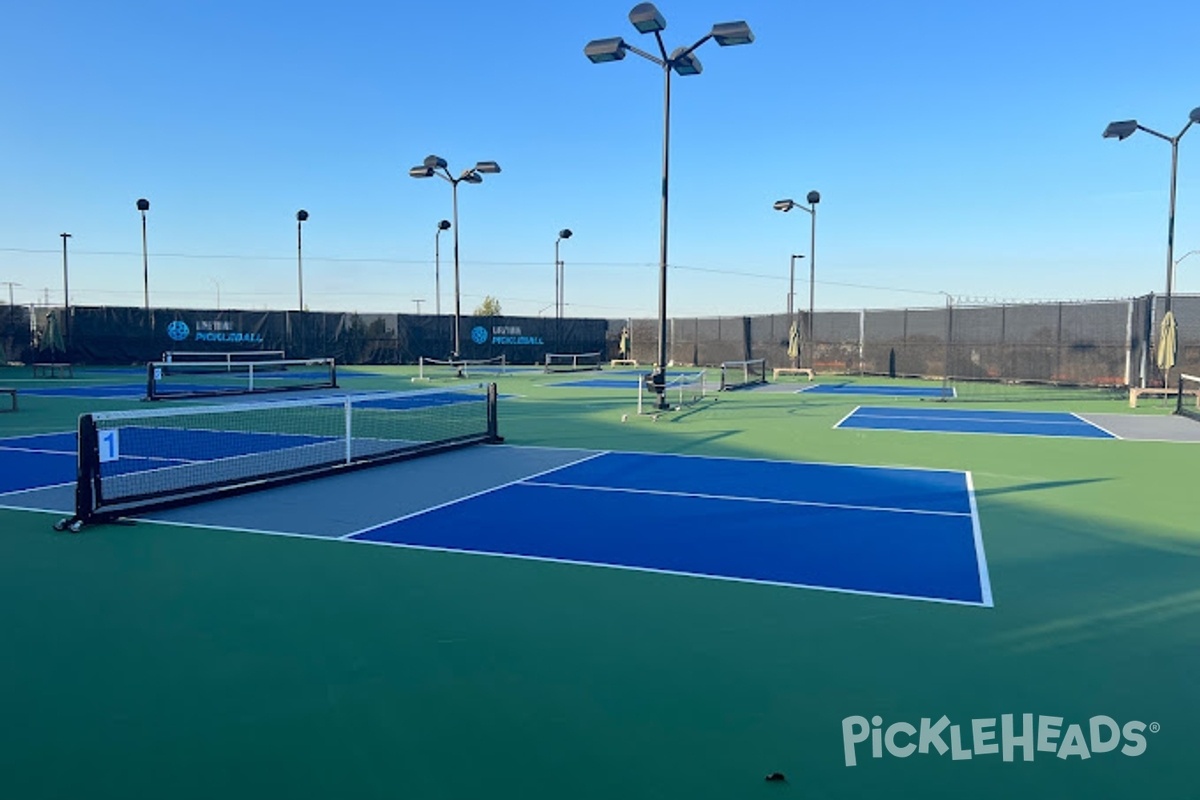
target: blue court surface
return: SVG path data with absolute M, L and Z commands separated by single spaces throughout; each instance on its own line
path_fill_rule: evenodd
M 630 389 L 636 391 L 641 384 L 648 371 L 620 371 L 608 373 L 604 376 L 579 379 L 551 384 L 557 388 L 592 388 L 615 389 Z M 678 388 L 678 382 L 683 381 L 691 383 L 699 380 L 701 373 L 684 373 L 672 372 L 667 375 L 668 383 L 668 388 Z M 712 388 L 716 389 L 717 385 L 713 383 Z
M 797 393 L 816 394 L 883 396 L 931 398 L 956 397 L 953 387 L 945 390 L 940 387 L 925 387 L 855 384 L 822 383 L 797 389 Z
M 1102 439 L 1114 439 L 1118 437 L 1098 426 L 1071 413 L 1053 412 L 990 410 L 971 410 L 944 408 L 858 407 L 834 427 L 840 428 L 903 431 L 1058 437 L 1076 437 Z
M 516 470 L 519 477 L 442 501 L 419 502 L 426 493 L 416 489 L 411 512 L 396 519 L 386 513 L 396 476 L 370 493 L 379 500 L 378 521 L 333 536 L 348 541 L 525 558 L 874 595 L 991 607 L 992 599 L 970 475 L 966 472 L 635 453 L 561 451 L 560 466 L 541 471 Z M 104 466 L 110 476 L 274 451 L 321 441 L 301 434 L 131 428 L 122 428 L 119 459 Z M 75 434 L 68 432 L 0 439 L 0 503 L 50 510 L 33 496 L 22 502 L 21 493 L 55 486 L 70 487 L 75 477 Z M 475 452 L 501 453 L 520 464 L 522 448 L 480 446 Z M 407 485 L 433 466 L 427 460 L 409 461 Z M 386 467 L 356 473 L 354 480 L 369 482 Z M 241 527 L 241 517 L 233 512 L 219 526 Z
M 655 454 L 607 452 L 347 535 L 345 540 L 527 558 L 923 600 L 989 606 L 993 605 L 969 474 L 961 472 L 819 464 Z

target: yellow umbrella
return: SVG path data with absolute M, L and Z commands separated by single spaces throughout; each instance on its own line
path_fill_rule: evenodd
M 1166 375 L 1175 364 L 1177 349 L 1176 322 L 1172 311 L 1167 311 L 1162 319 L 1157 352 L 1157 365 Z
M 799 357 L 800 351 L 800 337 L 798 325 L 798 321 L 793 320 L 790 328 L 789 335 L 787 354 L 795 363 Z

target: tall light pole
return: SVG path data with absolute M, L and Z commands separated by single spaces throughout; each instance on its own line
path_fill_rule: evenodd
M 563 271 L 563 263 L 559 256 L 559 243 L 564 239 L 568 239 L 573 235 L 571 229 L 561 229 L 555 242 L 555 289 L 556 315 L 558 319 L 562 319 L 565 294 L 564 290 L 565 280 L 565 275 Z
M 69 342 L 70 309 L 67 244 L 67 240 L 73 236 L 69 233 L 64 232 L 59 234 L 62 239 L 63 251 L 63 275 L 64 291 L 63 324 L 64 338 Z
M 461 310 L 459 243 L 457 209 L 457 188 L 459 183 L 464 181 L 470 184 L 482 184 L 484 174 L 497 174 L 502 170 L 496 161 L 478 161 L 474 167 L 466 169 L 456 178 L 449 172 L 447 162 L 436 154 L 425 157 L 422 165 L 412 167 L 409 171 L 410 177 L 416 178 L 441 177 L 452 185 L 453 230 L 455 277 L 455 304 L 453 350 L 452 357 L 457 359 L 461 352 L 460 332 Z
M 142 229 L 143 251 L 143 271 L 144 293 L 144 309 L 149 312 L 148 277 L 147 226 L 146 225 L 146 213 L 150 208 L 150 204 L 147 199 L 141 198 L 136 201 L 136 208 L 141 213 Z
M 210 282 L 212 282 L 216 289 L 216 308 L 219 312 L 221 309 L 220 288 L 220 284 L 215 278 L 209 278 Z
M 666 28 L 666 20 L 652 3 L 640 3 L 629 12 L 629 20 L 641 34 L 654 33 L 660 57 L 631 46 L 620 37 L 592 40 L 584 48 L 585 56 L 595 64 L 623 60 L 628 50 L 662 68 L 664 75 L 663 157 L 662 161 L 659 282 L 659 337 L 658 362 L 653 378 L 659 410 L 669 408 L 665 393 L 667 354 L 667 296 L 670 100 L 671 70 L 682 76 L 701 74 L 702 66 L 693 52 L 710 39 L 714 39 L 720 47 L 753 43 L 754 38 L 749 26 L 743 21 L 716 24 L 710 32 L 689 47 L 677 49 L 668 55 L 660 33 Z
M 12 312 L 13 305 L 12 300 L 12 288 L 23 284 L 18 283 L 15 281 L 0 281 L 0 285 L 3 287 L 8 287 L 8 311 Z
M 774 203 L 774 209 L 785 213 L 795 209 L 799 209 L 808 213 L 811 219 L 810 234 L 810 255 L 809 305 L 807 333 L 810 367 L 815 367 L 815 346 L 813 336 L 815 293 L 815 248 L 816 216 L 817 206 L 821 199 L 818 191 L 814 190 L 809 192 L 806 197 L 809 206 L 804 206 L 790 199 L 779 200 Z
M 435 235 L 435 309 L 436 315 L 440 317 L 441 313 L 440 304 L 440 246 L 439 241 L 441 232 L 451 228 L 451 221 L 442 219 L 444 220 L 439 221 Z
M 1103 137 L 1124 140 L 1140 129 L 1171 144 L 1172 152 L 1169 205 L 1167 256 L 1166 299 L 1165 311 L 1171 311 L 1172 307 L 1174 262 L 1173 257 L 1178 151 L 1178 143 L 1193 123 L 1200 123 L 1200 106 L 1190 112 L 1188 122 L 1176 136 L 1172 137 L 1141 125 L 1135 120 L 1116 121 L 1109 124 L 1103 132 Z
M 298 310 L 304 312 L 303 287 L 302 260 L 302 224 L 309 219 L 309 214 L 306 210 L 302 209 L 296 212 L 297 228 L 297 252 L 298 274 L 298 288 L 299 292 L 298 303 Z

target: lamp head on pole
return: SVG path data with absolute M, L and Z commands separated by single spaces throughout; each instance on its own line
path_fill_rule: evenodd
M 1200 124 L 1200 106 L 1192 110 L 1189 115 L 1189 120 L 1193 123 Z
M 734 22 L 715 24 L 710 35 L 720 46 L 733 46 L 753 43 L 754 39 L 753 33 L 745 21 L 738 21 Z
M 447 230 L 451 228 L 451 221 L 442 219 L 438 224 L 438 230 L 441 231 Z
M 584 48 L 585 56 L 594 63 L 604 63 L 618 61 L 625 58 L 627 45 L 621 36 L 590 41 Z
M 698 58 L 694 52 L 687 52 L 687 48 L 676 48 L 671 55 L 669 62 L 672 67 L 678 75 L 683 76 L 697 75 L 702 73 L 702 65 Z
M 559 239 L 569 239 L 574 233 L 569 229 L 563 229 L 559 231 L 558 236 Z
M 629 20 L 638 31 L 643 34 L 660 32 L 666 29 L 666 20 L 651 2 L 637 4 L 629 13 Z
M 818 191 L 813 190 L 808 193 L 806 197 L 807 202 L 812 205 L 817 205 L 820 201 L 820 195 Z
M 1103 132 L 1103 138 L 1116 138 L 1120 140 L 1127 138 L 1137 130 L 1138 124 L 1136 120 L 1126 120 L 1124 121 L 1116 121 L 1109 124 Z
M 139 212 L 145 212 L 150 209 L 150 205 L 148 200 L 144 198 L 136 200 L 136 207 Z
M 296 213 L 296 218 L 299 223 L 301 223 L 308 220 L 309 214 L 306 210 L 302 209 Z
M 786 212 L 790 212 L 796 205 L 794 201 L 790 199 L 783 199 L 777 201 L 773 204 L 773 208 L 778 211 Z

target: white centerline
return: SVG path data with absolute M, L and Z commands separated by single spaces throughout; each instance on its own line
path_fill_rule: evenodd
M 725 495 L 664 490 L 625 488 L 561 483 L 526 479 L 515 482 L 531 486 L 605 492 L 623 493 L 716 500 L 827 508 L 876 512 L 956 517 L 972 517 L 970 512 L 941 511 L 937 510 L 864 505 L 785 499 L 779 499 L 747 496 Z

